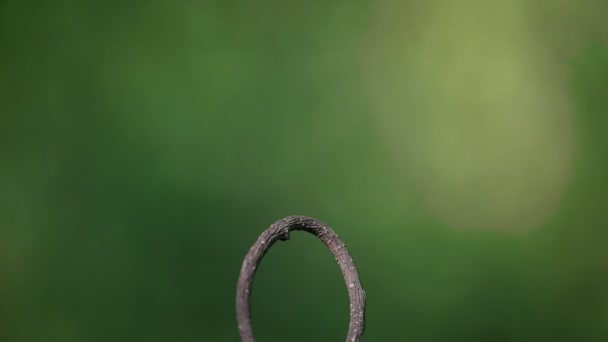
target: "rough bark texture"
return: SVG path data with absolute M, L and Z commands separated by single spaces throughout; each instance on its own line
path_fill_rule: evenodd
M 355 265 L 345 245 L 334 231 L 324 223 L 312 218 L 303 216 L 289 216 L 274 223 L 265 231 L 261 235 L 250 249 L 243 262 L 237 286 L 236 307 L 239 332 L 243 342 L 254 342 L 250 311 L 250 299 L 255 272 L 264 255 L 276 241 L 281 240 L 289 240 L 289 233 L 294 230 L 303 230 L 315 235 L 330 249 L 342 271 L 350 299 L 350 321 L 346 342 L 361 342 L 365 326 L 365 293 L 361 285 Z M 287 335 L 284 340 L 290 340 Z

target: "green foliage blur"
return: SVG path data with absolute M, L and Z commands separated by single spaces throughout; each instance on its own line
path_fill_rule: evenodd
M 0 2 L 0 342 L 46 341 L 239 341 L 234 311 L 235 285 L 244 255 L 260 233 L 274 221 L 288 215 L 308 215 L 329 223 L 347 244 L 357 265 L 368 300 L 367 341 L 608 341 L 608 26 L 606 1 L 500 1 L 490 4 L 477 0 L 456 2 L 382 1 L 74 1 L 33 2 L 6 0 Z M 348 299 L 341 275 L 329 251 L 311 235 L 294 233 L 290 242 L 275 244 L 257 272 L 252 301 L 255 333 L 259 341 L 339 341 L 345 338 L 348 322 Z

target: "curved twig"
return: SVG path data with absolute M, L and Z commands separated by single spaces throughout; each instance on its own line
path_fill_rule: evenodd
M 252 328 L 250 312 L 250 300 L 252 285 L 256 269 L 266 253 L 277 240 L 289 241 L 289 235 L 292 230 L 303 230 L 315 235 L 327 246 L 334 255 L 338 264 L 342 271 L 346 283 L 350 301 L 350 321 L 346 342 L 359 342 L 362 338 L 365 326 L 365 293 L 361 285 L 355 265 L 345 245 L 334 231 L 325 224 L 313 218 L 302 216 L 289 216 L 274 223 L 265 231 L 261 235 L 250 249 L 243 262 L 237 286 L 236 307 L 239 332 L 243 342 L 255 342 Z

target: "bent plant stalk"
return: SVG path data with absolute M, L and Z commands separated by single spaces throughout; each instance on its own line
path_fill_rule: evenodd
M 289 233 L 294 230 L 303 230 L 316 236 L 326 245 L 333 254 L 343 274 L 350 300 L 350 322 L 346 342 L 361 342 L 365 327 L 365 293 L 361 285 L 355 265 L 345 245 L 334 231 L 324 223 L 313 218 L 302 216 L 289 216 L 274 223 L 266 230 L 260 236 L 248 252 L 244 260 L 237 285 L 236 304 L 238 327 L 242 342 L 255 342 L 251 321 L 250 306 L 250 299 L 255 272 L 263 257 L 274 243 L 279 240 L 285 241 L 289 240 Z

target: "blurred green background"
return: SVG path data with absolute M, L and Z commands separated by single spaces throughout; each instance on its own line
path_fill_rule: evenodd
M 234 310 L 235 286 L 243 256 L 260 233 L 275 220 L 291 214 L 311 215 L 331 225 L 349 246 L 368 296 L 367 341 L 608 341 L 608 55 L 608 1 L 562 1 L 297 1 L 71 1 L 35 2 L 3 0 L 0 5 L 0 341 L 238 341 Z M 348 322 L 348 299 L 341 275 L 328 250 L 312 236 L 294 232 L 291 242 L 275 244 L 258 271 L 252 297 L 254 328 L 259 341 L 339 341 L 345 338 Z

